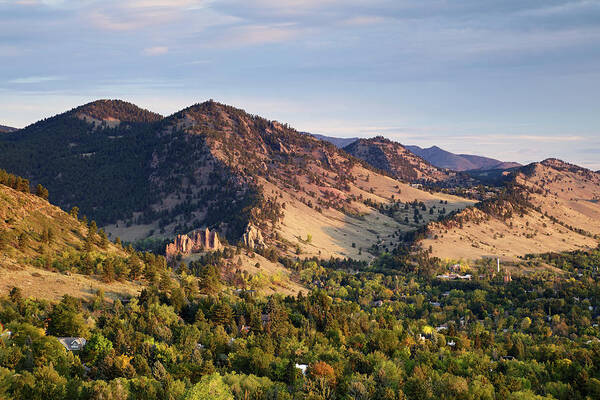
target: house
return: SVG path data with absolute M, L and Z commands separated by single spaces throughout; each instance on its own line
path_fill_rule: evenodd
M 439 279 L 446 280 L 458 280 L 456 279 L 465 280 L 471 280 L 473 275 L 469 274 L 462 275 L 454 273 L 450 273 L 450 274 L 437 275 L 438 280 Z
M 296 362 L 295 367 L 295 368 L 300 369 L 305 376 L 306 372 L 308 365 L 304 364 L 297 364 Z
M 456 345 L 455 341 L 451 340 L 452 341 L 448 341 L 447 344 L 448 346 L 453 347 Z
M 430 300 L 430 304 L 435 307 L 439 307 L 442 305 L 438 302 L 431 302 Z
M 61 344 L 65 347 L 67 351 L 78 351 L 82 350 L 85 346 L 87 342 L 88 341 L 84 338 L 78 337 L 61 337 L 57 338 Z
M 443 324 L 435 328 L 437 332 L 439 332 L 443 330 L 447 330 L 448 328 L 448 324 L 446 323 Z
M 431 340 L 433 336 L 431 335 L 433 334 L 427 333 L 423 334 L 419 333 L 418 336 L 418 338 L 420 341 Z
M 375 300 L 377 301 L 373 301 L 372 304 L 375 307 L 380 307 L 384 304 L 382 300 Z

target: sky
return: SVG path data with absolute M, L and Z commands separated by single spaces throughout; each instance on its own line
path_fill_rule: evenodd
M 596 170 L 600 169 L 600 0 L 416 0 L 0 0 L 0 124 L 21 127 L 96 99 L 117 97 L 165 115 L 211 98 L 290 125 L 300 130 L 340 137 L 366 137 L 382 135 L 404 144 L 437 145 L 452 152 L 476 154 L 525 163 L 555 157 Z

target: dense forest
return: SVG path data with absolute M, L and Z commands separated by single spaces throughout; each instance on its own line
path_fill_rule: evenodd
M 401 253 L 382 255 L 373 265 L 345 260 L 287 260 L 309 292 L 295 296 L 263 296 L 245 287 L 230 285 L 219 272 L 220 257 L 235 257 L 234 251 L 203 259 L 190 270 L 158 274 L 138 297 L 109 302 L 100 290 L 89 303 L 66 296 L 57 304 L 26 297 L 18 287 L 0 301 L 0 320 L 6 329 L 0 337 L 0 397 L 24 399 L 470 399 L 594 399 L 600 397 L 600 342 L 597 265 L 600 249 L 589 253 L 541 257 L 563 269 L 563 275 L 539 273 L 506 281 L 490 272 L 485 265 L 473 266 L 474 281 L 442 281 L 433 276 L 446 266 L 438 260 Z M 55 337 L 86 337 L 87 345 L 79 352 L 68 352 Z

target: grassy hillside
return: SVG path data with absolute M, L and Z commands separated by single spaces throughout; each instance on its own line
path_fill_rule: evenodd
M 56 299 L 65 294 L 81 297 L 89 297 L 99 289 L 103 289 L 109 297 L 115 298 L 135 294 L 143 287 L 143 282 L 155 279 L 165 267 L 164 259 L 157 258 L 151 255 L 142 255 L 123 249 L 120 245 L 110 242 L 102 230 L 97 230 L 94 222 L 88 223 L 77 218 L 75 211 L 69 214 L 38 196 L 0 184 L 0 292 L 6 293 L 14 286 L 22 287 L 42 298 Z
M 550 159 L 521 168 L 514 173 L 510 184 L 503 196 L 481 203 L 476 207 L 462 211 L 445 222 L 430 224 L 426 238 L 421 243 L 424 248 L 431 247 L 435 256 L 455 258 L 478 258 L 483 256 L 500 257 L 511 259 L 529 254 L 596 248 L 600 232 L 600 203 L 600 176 L 596 173 L 558 160 Z

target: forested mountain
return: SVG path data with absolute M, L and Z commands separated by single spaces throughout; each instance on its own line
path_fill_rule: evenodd
M 600 174 L 556 159 L 548 159 L 541 162 L 529 164 L 512 172 L 504 190 L 499 195 L 460 212 L 442 222 L 432 223 L 428 228 L 427 238 L 421 243 L 425 246 L 431 246 L 434 254 L 446 257 L 475 259 L 484 256 L 512 259 L 530 254 L 537 254 L 552 251 L 587 249 L 596 247 L 600 236 Z
M 303 251 L 316 255 L 370 256 L 365 250 L 373 245 L 390 246 L 396 234 L 416 229 L 441 215 L 442 208 L 414 217 L 407 209 L 404 216 L 390 216 L 380 208 L 399 201 L 421 203 L 426 210 L 447 201 L 443 211 L 447 212 L 467 206 L 471 201 L 445 195 L 428 193 L 398 182 L 331 145 L 279 123 L 248 114 L 241 110 L 211 101 L 195 105 L 165 118 L 120 101 L 98 101 L 37 123 L 0 139 L 0 166 L 48 186 L 52 200 L 65 209 L 78 205 L 83 214 L 95 219 L 114 237 L 135 240 L 149 237 L 167 237 L 201 227 L 210 227 L 235 244 L 250 225 L 258 226 L 266 235 L 267 242 L 278 244 L 283 252 Z
M 405 147 L 399 143 L 392 141 L 381 136 L 369 139 L 359 139 L 343 148 L 345 151 L 379 169 L 388 172 L 393 176 L 405 182 L 418 183 L 435 183 L 443 185 L 462 185 L 466 186 L 476 181 L 467 175 L 444 169 L 439 168 L 434 166 L 427 161 L 411 152 Z
M 437 168 L 455 171 L 474 171 L 479 170 L 484 171 L 497 169 L 500 170 L 505 170 L 521 166 L 521 164 L 513 162 L 505 162 L 490 158 L 481 156 L 465 154 L 455 154 L 442 149 L 437 146 L 433 146 L 429 148 L 422 148 L 418 146 L 410 145 L 406 145 L 402 147 L 426 161 Z M 366 139 L 356 138 L 340 138 L 316 134 L 312 135 L 321 140 L 327 141 L 340 148 L 345 148 L 360 140 L 372 140 L 373 138 Z
M 433 146 L 428 148 L 422 148 L 418 146 L 406 146 L 407 149 L 426 160 L 437 167 L 450 169 L 456 171 L 479 170 L 504 169 L 508 169 L 520 166 L 520 164 L 512 162 L 505 162 L 490 158 L 475 155 L 461 154 L 455 154 L 442 149 L 437 146 Z
M 152 187 L 148 187 L 149 166 L 153 149 L 160 140 L 152 131 L 150 121 L 158 121 L 162 117 L 121 101 L 98 101 L 41 121 L 13 133 L 3 135 L 0 139 L 0 166 L 14 173 L 29 178 L 32 182 L 45 184 L 50 190 L 53 202 L 66 210 L 78 205 L 84 214 L 94 218 L 101 226 L 119 218 L 130 217 L 133 212 L 145 208 L 156 196 Z

